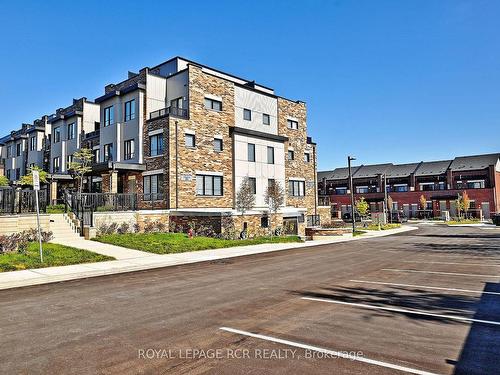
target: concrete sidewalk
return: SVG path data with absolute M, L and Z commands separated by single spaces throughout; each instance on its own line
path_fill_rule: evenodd
M 107 245 L 105 250 L 95 248 L 91 250 L 102 254 L 111 254 L 109 246 L 114 247 L 113 251 L 123 251 L 121 259 L 111 261 L 35 269 L 0 273 L 0 289 L 5 289 L 92 277 L 172 266 L 177 265 L 216 260 L 241 256 L 300 248 L 380 237 L 414 230 L 419 228 L 410 226 L 405 226 L 401 228 L 382 231 L 370 231 L 361 236 L 354 237 L 350 234 L 322 240 L 317 240 L 300 243 L 285 243 L 252 245 L 210 250 L 205 250 L 182 253 L 158 255 L 145 252 L 121 248 L 117 246 Z M 100 247 L 106 245 L 101 243 L 87 240 L 93 245 L 73 243 L 67 245 L 80 248 L 80 245 Z

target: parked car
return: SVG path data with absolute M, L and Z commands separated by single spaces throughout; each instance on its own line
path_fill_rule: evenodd
M 391 212 L 391 216 L 390 218 L 392 223 L 403 223 L 408 222 L 408 217 L 402 212 L 397 211 L 395 212 Z

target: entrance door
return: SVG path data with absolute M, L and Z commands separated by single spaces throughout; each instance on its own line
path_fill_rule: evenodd
M 483 215 L 484 219 L 490 219 L 490 209 L 489 202 L 482 202 L 481 205 Z
M 136 181 L 134 177 L 134 179 L 130 179 L 129 177 L 128 184 L 128 193 L 132 194 L 136 193 Z
M 284 218 L 283 221 L 284 233 L 287 235 L 297 235 L 298 233 L 298 222 L 297 218 Z
M 456 201 L 454 200 L 452 201 L 450 201 L 450 216 L 452 217 L 456 217 L 457 215 L 457 208 Z

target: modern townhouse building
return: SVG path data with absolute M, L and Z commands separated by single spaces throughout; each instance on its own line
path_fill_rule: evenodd
M 50 125 L 50 134 L 47 138 L 46 149 L 50 150 L 49 155 L 49 168 L 48 168 L 51 190 L 51 201 L 55 201 L 62 196 L 62 189 L 74 187 L 74 181 L 68 168 L 69 163 L 73 161 L 73 154 L 82 147 L 82 143 L 83 135 L 98 130 L 100 126 L 100 106 L 83 98 L 77 99 L 73 99 L 73 104 L 65 108 L 60 108 L 56 110 L 55 114 L 49 116 L 48 121 Z
M 94 100 L 100 107 L 100 139 L 92 141 L 98 161 L 94 166 L 90 181 L 103 192 L 139 194 L 139 207 L 154 207 L 167 209 L 171 220 L 184 226 L 189 220 L 220 227 L 221 216 L 230 215 L 252 227 L 266 226 L 268 211 L 263 197 L 270 180 L 279 181 L 286 191 L 286 201 L 277 218 L 293 232 L 303 233 L 306 216 L 315 214 L 316 200 L 316 146 L 307 135 L 306 110 L 305 103 L 291 100 L 276 95 L 273 89 L 180 57 L 176 57 L 154 67 L 142 69 L 139 73 L 129 73 L 128 80 L 106 86 L 104 95 Z M 250 177 L 256 196 L 256 208 L 242 219 L 235 211 L 235 195 L 245 176 Z
M 442 211 L 449 211 L 451 216 L 456 216 L 457 212 L 456 202 L 459 195 L 466 191 L 471 201 L 470 211 L 473 215 L 488 218 L 495 212 L 500 212 L 500 154 L 491 154 L 457 157 L 452 160 L 448 160 L 402 164 L 392 164 L 364 165 L 352 167 L 353 185 L 354 194 L 356 199 L 363 197 L 368 201 L 372 212 L 382 212 L 385 199 L 384 188 L 392 201 L 393 209 L 403 211 L 408 217 L 427 216 L 439 217 Z M 333 217 L 339 217 L 343 214 L 350 211 L 350 188 L 347 168 L 343 167 L 330 171 L 318 172 L 318 191 L 321 206 L 330 206 Z M 421 207 L 420 200 L 423 195 L 426 200 L 426 208 Z
M 304 102 L 292 100 L 276 95 L 273 89 L 256 83 L 180 57 L 175 57 L 151 68 L 145 67 L 137 73 L 129 72 L 126 80 L 105 86 L 104 94 L 92 102 L 84 98 L 74 99 L 71 106 L 57 109 L 55 113 L 3 138 L 0 145 L 7 175 L 14 181 L 27 172 L 28 165 L 37 165 L 49 172 L 50 196 L 52 203 L 62 197 L 62 190 L 76 186 L 68 166 L 77 150 L 83 147 L 92 149 L 94 156 L 92 171 L 84 180 L 86 192 L 129 194 L 137 198 L 137 209 L 163 209 L 170 221 L 185 228 L 188 222 L 198 222 L 221 231 L 223 219 L 231 217 L 239 230 L 243 226 L 256 230 L 269 225 L 272 216 L 273 226 L 282 225 L 291 233 L 304 234 L 307 215 L 317 215 L 316 164 L 316 145 L 307 134 L 306 106 Z M 236 195 L 244 177 L 249 177 L 256 197 L 254 209 L 241 216 L 236 210 Z M 264 196 L 268 185 L 273 180 L 280 183 L 285 193 L 285 204 L 276 215 L 270 215 Z

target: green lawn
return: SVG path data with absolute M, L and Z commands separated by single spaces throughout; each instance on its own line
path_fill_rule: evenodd
M 39 268 L 85 263 L 96 262 L 110 260 L 114 260 L 114 258 L 98 254 L 88 251 L 51 243 L 43 243 L 43 250 L 44 262 L 40 263 L 38 242 L 33 242 L 28 245 L 26 254 L 14 252 L 10 253 L 0 254 L 0 272 Z
M 118 234 L 104 235 L 93 239 L 101 242 L 158 254 L 178 253 L 210 249 L 224 248 L 228 247 L 270 243 L 297 242 L 301 241 L 298 236 L 280 237 L 262 237 L 253 239 L 241 240 L 227 240 L 204 237 L 195 237 L 190 239 L 186 234 L 176 233 L 130 233 L 126 234 Z
M 453 220 L 445 222 L 446 224 L 451 225 L 471 224 L 480 224 L 481 222 L 480 220 L 476 219 L 464 219 L 460 220 Z
M 396 229 L 401 227 L 401 224 L 396 224 L 398 223 L 388 224 L 390 223 L 383 225 L 380 226 L 380 230 L 383 230 Z M 379 230 L 379 228 L 378 224 L 372 224 L 364 228 L 361 229 L 365 230 Z

